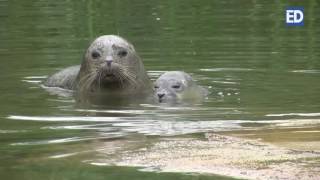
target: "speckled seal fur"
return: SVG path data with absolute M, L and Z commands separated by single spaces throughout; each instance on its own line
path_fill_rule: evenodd
M 86 93 L 103 92 L 132 93 L 139 93 L 151 90 L 150 80 L 144 68 L 142 61 L 136 52 L 132 44 L 120 37 L 115 35 L 105 35 L 97 38 L 92 42 L 86 51 L 81 65 L 72 66 L 64 69 L 52 75 L 44 82 L 45 86 L 52 87 L 59 87 L 64 89 L 68 89 Z

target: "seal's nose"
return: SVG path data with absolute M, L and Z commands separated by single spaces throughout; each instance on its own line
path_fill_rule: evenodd
M 107 66 L 109 66 L 110 68 L 112 61 L 113 63 L 113 57 L 111 56 L 107 56 L 105 60 L 107 62 Z
M 157 94 L 159 98 L 160 100 L 163 96 L 164 97 L 165 94 L 163 93 L 159 93 Z

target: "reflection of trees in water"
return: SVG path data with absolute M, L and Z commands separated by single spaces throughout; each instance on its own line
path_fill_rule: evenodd
M 315 0 L 293 4 L 305 7 L 305 26 L 300 28 L 286 28 L 284 20 L 284 9 L 290 4 L 279 1 L 270 2 L 262 1 L 228 1 L 191 1 L 187 3 L 183 1 L 145 1 L 133 2 L 128 0 L 120 1 L 116 0 L 104 1 L 89 1 L 14 1 L 2 2 L 1 13 L 1 27 L 3 39 L 28 39 L 28 44 L 16 44 L 12 46 L 21 46 L 32 49 L 42 49 L 46 47 L 45 52 L 50 51 L 54 54 L 63 48 L 72 48 L 85 49 L 89 41 L 100 34 L 117 34 L 124 36 L 137 44 L 143 44 L 152 52 L 157 53 L 160 57 L 180 63 L 187 62 L 180 56 L 203 55 L 203 61 L 208 61 L 213 55 L 217 57 L 228 54 L 231 58 L 237 57 L 241 61 L 251 65 L 281 69 L 286 68 L 293 63 L 302 65 L 306 68 L 314 68 L 319 65 L 317 50 L 319 46 L 316 39 L 318 30 L 316 25 L 319 20 L 317 10 L 319 6 Z

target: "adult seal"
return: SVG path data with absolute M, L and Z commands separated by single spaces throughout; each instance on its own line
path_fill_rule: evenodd
M 149 78 L 144 68 L 142 61 L 137 54 L 132 44 L 120 37 L 115 35 L 105 35 L 97 38 L 92 42 L 86 51 L 81 65 L 73 66 L 64 69 L 52 75 L 45 81 L 44 85 L 50 87 L 57 87 L 65 89 L 74 90 L 83 93 L 102 93 L 106 92 L 110 93 L 131 94 L 135 94 L 147 92 L 151 89 Z
M 169 71 L 164 73 L 155 81 L 154 86 L 154 97 L 160 102 L 168 102 L 184 100 L 187 101 L 199 102 L 199 100 L 203 100 L 208 94 L 208 93 L 207 89 L 206 89 L 201 86 L 197 85 L 197 84 L 190 75 L 182 71 Z

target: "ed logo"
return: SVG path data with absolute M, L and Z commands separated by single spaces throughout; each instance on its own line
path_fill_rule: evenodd
M 304 16 L 303 11 L 304 13 L 304 8 L 302 7 L 287 7 L 286 10 L 286 24 L 289 26 L 303 26 L 304 24 Z

